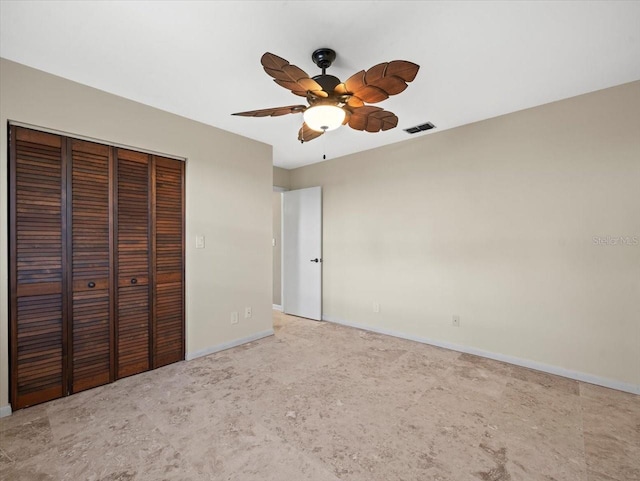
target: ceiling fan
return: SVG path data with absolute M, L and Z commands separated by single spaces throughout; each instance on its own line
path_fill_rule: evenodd
M 292 113 L 303 113 L 304 121 L 298 133 L 298 140 L 304 143 L 319 137 L 326 132 L 347 124 L 355 130 L 371 132 L 385 131 L 397 127 L 398 117 L 391 112 L 365 103 L 376 103 L 384 100 L 405 90 L 408 82 L 413 81 L 419 69 L 418 65 L 402 59 L 378 64 L 366 71 L 362 70 L 353 75 L 344 82 L 326 72 L 336 57 L 335 51 L 328 48 L 321 48 L 313 52 L 312 59 L 317 66 L 322 69 L 322 74 L 310 78 L 306 72 L 282 58 L 268 52 L 262 56 L 261 63 L 268 75 L 272 76 L 277 84 L 289 90 L 294 94 L 306 98 L 309 105 L 294 105 L 235 113 L 231 115 L 254 117 L 279 116 Z

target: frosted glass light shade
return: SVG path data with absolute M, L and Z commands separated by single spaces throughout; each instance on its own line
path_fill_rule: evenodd
M 319 105 L 308 108 L 303 115 L 304 120 L 308 127 L 317 131 L 327 131 L 334 130 L 341 126 L 345 117 L 345 113 L 343 109 L 339 107 L 331 105 Z

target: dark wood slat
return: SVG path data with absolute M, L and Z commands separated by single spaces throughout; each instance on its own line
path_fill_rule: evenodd
M 14 131 L 13 136 L 17 142 L 22 142 L 24 145 L 31 146 L 36 149 L 49 150 L 47 147 L 53 147 L 58 150 L 61 148 L 63 140 L 59 135 L 52 134 L 19 127 L 12 127 Z
M 16 297 L 18 298 L 36 296 L 40 295 L 55 294 L 60 294 L 62 291 L 62 287 L 60 282 L 41 282 L 39 283 L 26 284 L 24 283 L 16 286 Z
M 16 402 L 18 408 L 27 406 L 36 402 L 23 399 L 26 394 L 31 394 L 28 399 L 38 399 L 38 403 L 53 399 L 47 393 L 63 393 L 62 322 L 62 293 L 52 295 L 23 297 L 18 300 L 16 316 L 18 321 L 14 339 L 17 349 L 14 360 L 15 368 L 17 397 Z M 42 391 L 42 398 L 34 395 L 38 391 Z
M 150 368 L 149 361 L 149 295 L 148 286 L 136 286 L 119 288 L 118 303 L 118 374 L 119 378 L 145 371 Z

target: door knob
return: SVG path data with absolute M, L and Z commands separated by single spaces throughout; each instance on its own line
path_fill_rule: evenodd
M 137 283 L 137 279 L 136 278 L 132 278 L 131 280 L 131 284 L 135 284 Z
M 94 284 L 96 283 L 92 281 L 90 282 L 86 285 L 90 288 L 94 288 L 96 284 Z
M 322 261 L 320 260 L 322 259 L 316 258 L 314 259 L 312 259 L 309 261 L 317 263 Z

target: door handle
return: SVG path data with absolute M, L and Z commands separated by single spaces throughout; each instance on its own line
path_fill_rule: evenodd
M 94 288 L 96 284 L 94 284 L 96 283 L 92 281 L 90 282 L 86 285 L 90 288 Z
M 137 282 L 138 282 L 136 278 L 132 278 L 131 280 L 131 284 L 137 284 Z
M 312 262 L 319 263 L 317 262 L 322 262 L 322 260 L 318 258 L 313 259 L 309 260 Z

